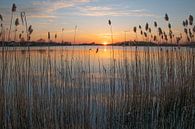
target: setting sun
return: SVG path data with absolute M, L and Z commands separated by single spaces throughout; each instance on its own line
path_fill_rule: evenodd
M 108 46 L 108 42 L 104 41 L 106 42 L 101 43 L 106 46 L 107 44 Z

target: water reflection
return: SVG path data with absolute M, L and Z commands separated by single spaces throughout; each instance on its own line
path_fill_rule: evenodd
M 161 50 L 158 48 L 149 48 L 141 47 L 136 50 L 134 47 L 114 47 L 114 49 L 108 46 L 96 47 L 55 47 L 45 48 L 40 48 L 32 47 L 29 52 L 26 48 L 16 48 L 18 49 L 9 48 L 4 54 L 1 50 L 0 57 L 1 87 L 0 91 L 3 99 L 0 102 L 1 107 L 6 107 L 1 111 L 3 112 L 0 124 L 8 128 L 10 125 L 14 128 L 21 128 L 25 127 L 34 128 L 53 128 L 100 129 L 143 128 L 147 128 L 160 126 L 161 122 L 156 123 L 152 120 L 162 120 L 158 116 L 164 109 L 163 105 L 170 99 L 165 97 L 173 94 L 166 91 L 178 88 L 185 86 L 191 85 L 193 81 L 192 76 L 194 67 L 192 54 L 194 50 L 189 48 L 176 49 L 170 48 L 164 48 Z M 112 55 L 113 50 L 115 55 L 113 60 Z M 187 124 L 193 125 L 192 122 Z M 182 113 L 178 112 L 175 115 Z M 24 122 L 24 119 L 29 120 Z M 172 90 L 176 93 L 176 90 Z M 179 96 L 176 94 L 176 98 Z M 176 120 L 175 118 L 170 118 Z

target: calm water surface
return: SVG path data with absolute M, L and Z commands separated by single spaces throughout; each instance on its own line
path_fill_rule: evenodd
M 161 92 L 164 87 L 169 87 L 170 85 L 183 83 L 182 79 L 190 78 L 192 76 L 193 62 L 193 54 L 194 50 L 191 48 L 171 48 L 165 47 L 161 48 L 155 47 L 126 47 L 90 46 L 71 46 L 67 47 L 32 47 L 29 52 L 26 48 L 7 48 L 3 54 L 1 47 L 0 60 L 0 72 L 2 73 L 0 82 L 2 83 L 5 97 L 6 114 L 5 123 L 8 123 L 16 112 L 18 113 L 15 109 L 19 101 L 24 101 L 26 110 L 21 110 L 29 115 L 25 117 L 29 118 L 28 125 L 33 126 L 37 121 L 33 115 L 36 115 L 38 120 L 42 122 L 42 127 L 48 127 L 46 123 L 50 121 L 54 124 L 52 126 L 56 128 L 63 126 L 67 128 L 88 128 L 97 129 L 116 128 L 114 129 L 126 128 L 125 122 L 126 117 L 131 110 L 132 104 L 132 97 L 135 92 L 141 94 L 142 96 L 149 95 L 150 99 L 156 102 L 157 97 Z

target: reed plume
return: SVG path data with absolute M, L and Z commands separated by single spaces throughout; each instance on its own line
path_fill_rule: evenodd
M 0 20 L 3 21 L 3 18 L 1 14 L 0 15 Z
M 191 15 L 189 15 L 189 23 L 192 27 L 193 23 L 193 16 Z
M 168 24 L 169 32 L 169 37 L 171 41 L 171 45 L 172 44 L 173 34 L 172 27 L 171 23 Z
M 167 13 L 166 12 L 164 19 L 165 17 L 165 21 L 169 21 L 169 17 Z
M 113 35 L 112 28 L 112 24 L 111 20 L 108 20 L 108 23 L 110 27 L 111 36 L 112 46 L 113 44 Z
M 150 24 L 146 23 L 145 28 L 146 31 L 148 31 L 149 27 L 149 25 Z
M 140 24 L 139 27 L 140 31 L 142 28 Z
M 29 37 L 28 25 L 26 15 L 26 13 L 24 11 L 20 13 L 21 21 L 22 21 L 22 25 L 25 25 L 26 31 L 26 37 L 27 41 Z
M 184 31 L 187 36 L 188 34 L 188 29 L 186 28 L 184 28 Z
M 171 24 L 169 22 L 168 27 L 170 30 L 171 28 Z
M 137 27 L 134 27 L 133 30 L 136 35 L 136 42 L 137 40 Z
M 111 20 L 109 20 L 108 23 L 111 27 Z
M 188 27 L 188 23 L 189 23 L 187 19 L 186 18 L 185 23 L 186 27 Z
M 148 29 L 149 33 L 152 33 L 152 29 L 150 28 Z
M 154 27 L 157 28 L 157 25 L 158 27 L 156 20 L 154 23 Z
M 62 40 L 62 44 L 64 42 L 63 31 L 64 33 L 64 28 L 62 28 L 62 34 L 61 36 Z
M 3 23 L 2 23 L 0 25 L 1 28 L 0 37 L 2 37 L 1 41 L 3 41 Z M 0 21 L 2 22 L 3 21 L 3 18 L 1 14 L 0 15 Z M 3 44 L 2 43 L 2 45 L 3 45 Z
M 144 34 L 145 37 L 148 42 L 147 34 L 148 35 L 147 33 L 149 29 L 149 25 L 150 24 L 146 23 L 145 28 L 146 32 Z
M 55 41 L 57 38 L 57 34 L 55 34 Z
M 11 30 L 13 17 L 14 13 L 15 11 L 16 13 L 16 8 L 17 8 L 15 4 L 16 3 L 13 3 L 12 8 L 11 21 L 9 30 L 8 39 L 9 40 L 11 40 L 10 37 Z
M 20 42 L 22 38 L 22 34 L 20 32 L 19 36 Z
M 193 32 L 193 38 L 195 39 L 195 25 L 192 30 Z M 193 41 L 195 42 L 195 40 Z
M 144 34 L 145 38 L 147 38 L 147 33 L 145 31 Z
M 143 35 L 143 31 L 141 29 L 140 34 Z
M 162 40 L 163 33 L 161 28 L 159 26 L 158 30 L 159 38 L 160 36 Z
M 50 42 L 50 32 L 48 32 L 48 42 Z
M 157 39 L 157 36 L 156 35 L 153 37 L 154 43 Z
M 33 31 L 32 26 L 31 24 L 28 29 L 29 34 L 31 35 Z
M 189 35 L 192 42 L 193 35 L 191 29 L 189 29 Z
M 17 26 L 19 26 L 19 20 L 20 19 L 16 18 L 15 23 L 15 32 L 14 41 L 16 41 L 17 30 Z
M 183 24 L 183 27 L 186 27 L 186 22 L 184 20 L 182 24 Z
M 134 33 L 138 32 L 137 31 L 137 28 L 135 26 L 133 29 Z
M 32 25 L 30 25 L 28 29 L 28 41 L 30 41 L 32 32 L 33 32 Z

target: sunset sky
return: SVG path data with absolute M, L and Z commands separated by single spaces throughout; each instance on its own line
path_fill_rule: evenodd
M 26 12 L 29 24 L 32 24 L 34 31 L 32 35 L 32 40 L 36 40 L 47 37 L 47 32 L 51 32 L 53 41 L 54 39 L 54 34 L 57 33 L 58 35 L 58 41 L 62 41 L 62 28 L 64 28 L 63 36 L 65 41 L 73 42 L 74 32 L 74 28 L 76 24 L 78 27 L 76 42 L 78 43 L 85 42 L 94 42 L 101 43 L 106 42 L 110 43 L 110 32 L 108 24 L 108 19 L 111 19 L 113 27 L 114 38 L 114 42 L 120 41 L 124 41 L 124 31 L 131 31 L 127 33 L 127 40 L 134 40 L 135 36 L 132 30 L 133 26 L 137 26 L 139 25 L 145 26 L 145 23 L 148 22 L 155 33 L 156 31 L 153 26 L 153 22 L 157 21 L 160 27 L 166 27 L 167 23 L 164 21 L 164 17 L 165 13 L 168 13 L 175 33 L 178 34 L 183 30 L 181 22 L 186 19 L 191 14 L 195 17 L 195 0 L 30 0 L 0 0 L 0 14 L 2 14 L 4 18 L 4 24 L 8 27 L 10 22 L 11 12 L 12 3 L 15 3 L 17 7 L 17 11 L 15 14 L 15 18 L 20 16 L 19 12 L 24 11 Z M 20 25 L 20 32 L 24 28 Z

